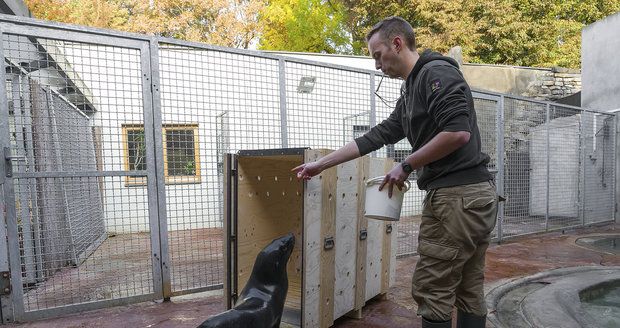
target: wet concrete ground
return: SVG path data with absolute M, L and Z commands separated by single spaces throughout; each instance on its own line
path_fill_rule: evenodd
M 486 281 L 485 289 L 490 289 L 513 279 L 556 268 L 592 265 L 607 266 L 620 265 L 620 255 L 605 253 L 576 245 L 575 240 L 580 237 L 601 234 L 620 233 L 620 224 L 602 226 L 516 238 L 499 244 L 492 244 L 487 254 Z M 209 316 L 225 310 L 222 301 L 221 292 L 211 292 L 211 295 L 197 295 L 175 298 L 169 302 L 150 302 L 87 312 L 55 319 L 29 323 L 7 325 L 7 327 L 61 327 L 65 328 L 86 327 L 195 327 Z M 359 320 L 348 318 L 338 319 L 333 327 L 363 327 L 368 328 L 421 327 L 420 321 L 415 314 L 416 307 L 410 295 L 410 287 L 411 277 L 417 257 L 413 256 L 398 260 L 395 284 L 383 300 L 371 300 L 363 310 L 363 318 Z

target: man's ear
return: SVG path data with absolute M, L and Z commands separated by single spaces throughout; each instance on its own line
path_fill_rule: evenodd
M 404 46 L 403 39 L 399 36 L 395 36 L 392 41 L 392 45 L 393 45 L 396 52 L 398 53 L 403 50 L 403 44 Z

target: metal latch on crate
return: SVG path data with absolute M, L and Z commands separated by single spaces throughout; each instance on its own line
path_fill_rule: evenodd
M 11 293 L 10 271 L 2 271 L 4 272 L 0 272 L 0 295 L 7 295 Z
M 361 229 L 363 230 L 360 230 L 359 240 L 366 240 L 367 238 L 367 230 L 365 229 Z
M 386 227 L 386 234 L 390 234 L 392 231 L 392 224 L 387 224 Z
M 329 250 L 333 248 L 334 248 L 334 238 L 332 237 L 326 237 L 324 240 L 324 248 L 325 250 Z

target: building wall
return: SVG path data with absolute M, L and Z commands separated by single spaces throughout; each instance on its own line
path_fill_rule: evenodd
M 620 65 L 620 61 L 617 60 L 618 53 L 620 53 L 620 39 L 617 32 L 620 31 L 620 13 L 618 13 L 596 22 L 586 27 L 582 31 L 582 73 L 583 77 L 582 106 L 591 109 L 607 111 L 620 108 Z
M 501 93 L 543 100 L 555 100 L 575 94 L 581 90 L 581 74 L 579 70 L 556 67 L 552 68 L 539 68 L 484 64 L 463 63 L 460 67 L 466 80 L 472 89 Z M 359 68 L 371 71 L 375 70 L 374 61 L 371 57 L 316 54 L 281 52 L 277 54 L 309 60 Z

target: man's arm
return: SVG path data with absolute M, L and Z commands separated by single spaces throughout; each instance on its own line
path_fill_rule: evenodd
M 470 132 L 466 131 L 457 131 L 455 132 L 441 132 L 422 147 L 407 157 L 404 161 L 410 165 L 414 170 L 445 157 L 469 142 Z M 379 190 L 388 185 L 388 194 L 390 198 L 395 184 L 400 190 L 404 186 L 404 182 L 407 178 L 409 174 L 405 173 L 400 163 L 394 167 L 386 176 L 380 186 Z
M 308 180 L 312 177 L 319 174 L 324 170 L 347 161 L 360 157 L 360 152 L 356 142 L 352 141 L 346 145 L 314 162 L 305 163 L 292 169 L 292 171 L 297 173 L 297 177 L 301 179 Z

